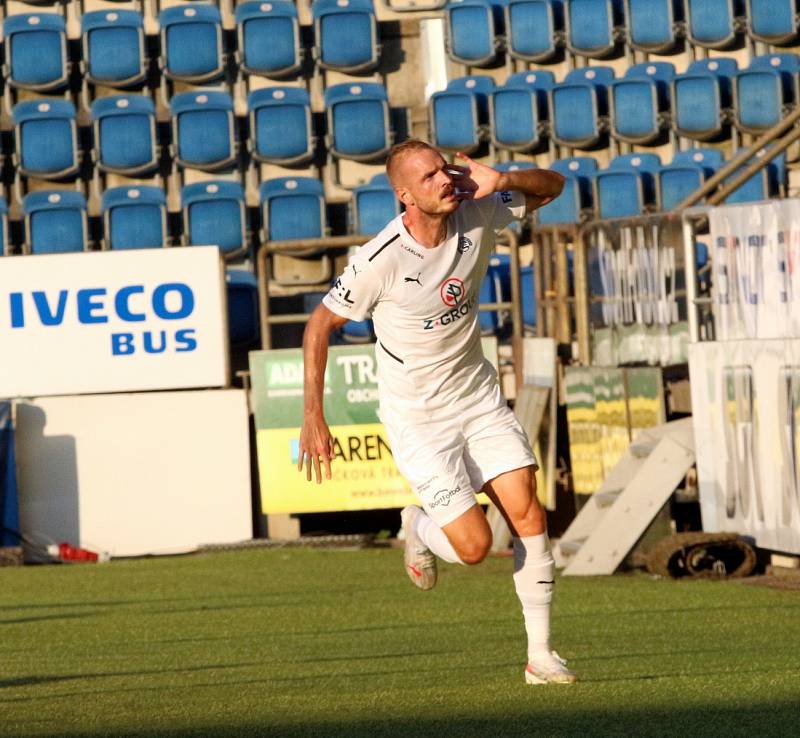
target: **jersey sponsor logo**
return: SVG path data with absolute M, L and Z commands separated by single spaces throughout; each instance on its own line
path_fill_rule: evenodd
M 354 278 L 356 278 L 359 272 L 357 269 L 355 264 L 351 264 L 350 266 L 352 267 L 353 273 Z
M 461 236 L 458 241 L 457 247 L 457 251 L 461 254 L 465 253 L 472 247 L 473 243 L 470 238 L 465 236 Z
M 449 310 L 439 316 L 432 318 L 427 318 L 423 319 L 423 330 L 432 330 L 441 325 L 447 325 L 455 322 L 468 315 L 475 304 L 475 297 L 470 297 L 460 305 Z
M 512 201 L 513 197 L 511 193 L 507 191 L 504 191 L 500 193 L 500 198 L 503 203 L 506 204 L 510 203 Z
M 416 277 L 412 277 L 408 276 L 404 278 L 404 283 L 416 283 L 420 286 L 422 286 L 420 280 L 421 276 L 421 272 L 419 272 Z
M 420 259 L 424 259 L 423 255 L 414 249 L 401 242 L 401 245 L 404 250 Z
M 447 488 L 439 490 L 434 494 L 433 499 L 428 506 L 431 508 L 440 507 L 447 507 L 453 497 L 460 493 L 460 486 L 456 486 L 454 489 L 447 489 Z
M 346 288 L 342 283 L 341 278 L 337 278 L 333 288 L 329 294 L 334 301 L 343 306 L 349 308 L 354 304 L 354 300 L 350 299 L 352 293 L 350 289 Z
M 452 307 L 456 307 L 465 294 L 465 289 L 463 281 L 459 278 L 451 277 L 443 282 L 440 288 L 440 296 L 445 305 Z

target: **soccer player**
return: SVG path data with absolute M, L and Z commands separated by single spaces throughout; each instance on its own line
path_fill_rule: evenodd
M 554 564 L 546 531 L 546 517 L 536 495 L 536 461 L 528 439 L 501 394 L 497 374 L 482 353 L 478 315 L 478 293 L 500 228 L 560 195 L 564 178 L 556 172 L 538 169 L 501 172 L 458 154 L 466 166 L 449 165 L 437 150 L 422 141 L 410 140 L 393 147 L 387 161 L 387 174 L 405 210 L 352 256 L 342 274 L 309 319 L 304 336 L 304 419 L 300 437 L 298 469 L 305 467 L 307 480 L 329 478 L 333 439 L 323 414 L 324 377 L 330 333 L 350 320 L 362 320 L 371 314 L 374 321 L 379 384 L 379 415 L 385 427 L 396 463 L 423 505 L 406 507 L 401 514 L 405 537 L 405 568 L 412 582 L 423 591 L 434 587 L 437 577 L 436 557 L 452 563 L 477 564 L 487 556 L 491 545 L 491 529 L 474 493 L 484 491 L 504 515 L 513 535 L 515 589 L 521 602 L 528 641 L 526 683 L 573 683 L 577 678 L 548 645 Z

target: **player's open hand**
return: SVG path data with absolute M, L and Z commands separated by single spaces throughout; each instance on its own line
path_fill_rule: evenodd
M 458 152 L 456 157 L 466 162 L 466 167 L 457 167 L 465 172 L 465 177 L 471 181 L 474 187 L 472 194 L 472 198 L 479 199 L 487 196 L 495 192 L 502 175 L 502 173 L 494 169 L 473 160 L 462 152 Z
M 298 471 L 302 471 L 305 465 L 307 482 L 312 480 L 312 466 L 317 484 L 322 484 L 322 469 L 324 468 L 325 479 L 331 480 L 331 461 L 333 454 L 333 440 L 328 426 L 323 418 L 306 418 L 302 427 L 299 441 L 298 464 Z

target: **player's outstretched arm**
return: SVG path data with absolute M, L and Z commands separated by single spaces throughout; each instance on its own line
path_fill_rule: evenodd
M 559 196 L 564 186 L 564 177 L 559 173 L 551 170 L 541 169 L 531 169 L 502 172 L 475 161 L 460 152 L 457 157 L 467 162 L 468 177 L 479 186 L 472 197 L 476 199 L 501 191 L 518 191 L 525 195 L 527 209 L 530 211 L 548 203 Z
M 340 317 L 324 306 L 320 304 L 311 315 L 305 329 L 303 341 L 304 365 L 304 418 L 299 441 L 298 470 L 306 469 L 306 477 L 309 482 L 312 478 L 312 466 L 318 485 L 322 482 L 322 466 L 325 472 L 325 479 L 331 479 L 331 464 L 333 441 L 329 428 L 324 417 L 323 400 L 325 371 L 327 362 L 329 340 L 332 332 L 346 323 L 348 319 Z

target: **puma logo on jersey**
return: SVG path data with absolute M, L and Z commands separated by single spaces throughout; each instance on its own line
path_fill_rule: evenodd
M 468 315 L 475 304 L 475 298 L 471 297 L 456 308 L 455 307 L 437 317 L 423 319 L 423 330 L 432 330 L 441 325 L 447 325 L 455 322 Z
M 405 283 L 416 283 L 422 287 L 420 279 L 421 275 L 421 271 L 415 278 L 409 277 L 405 277 L 404 280 Z

